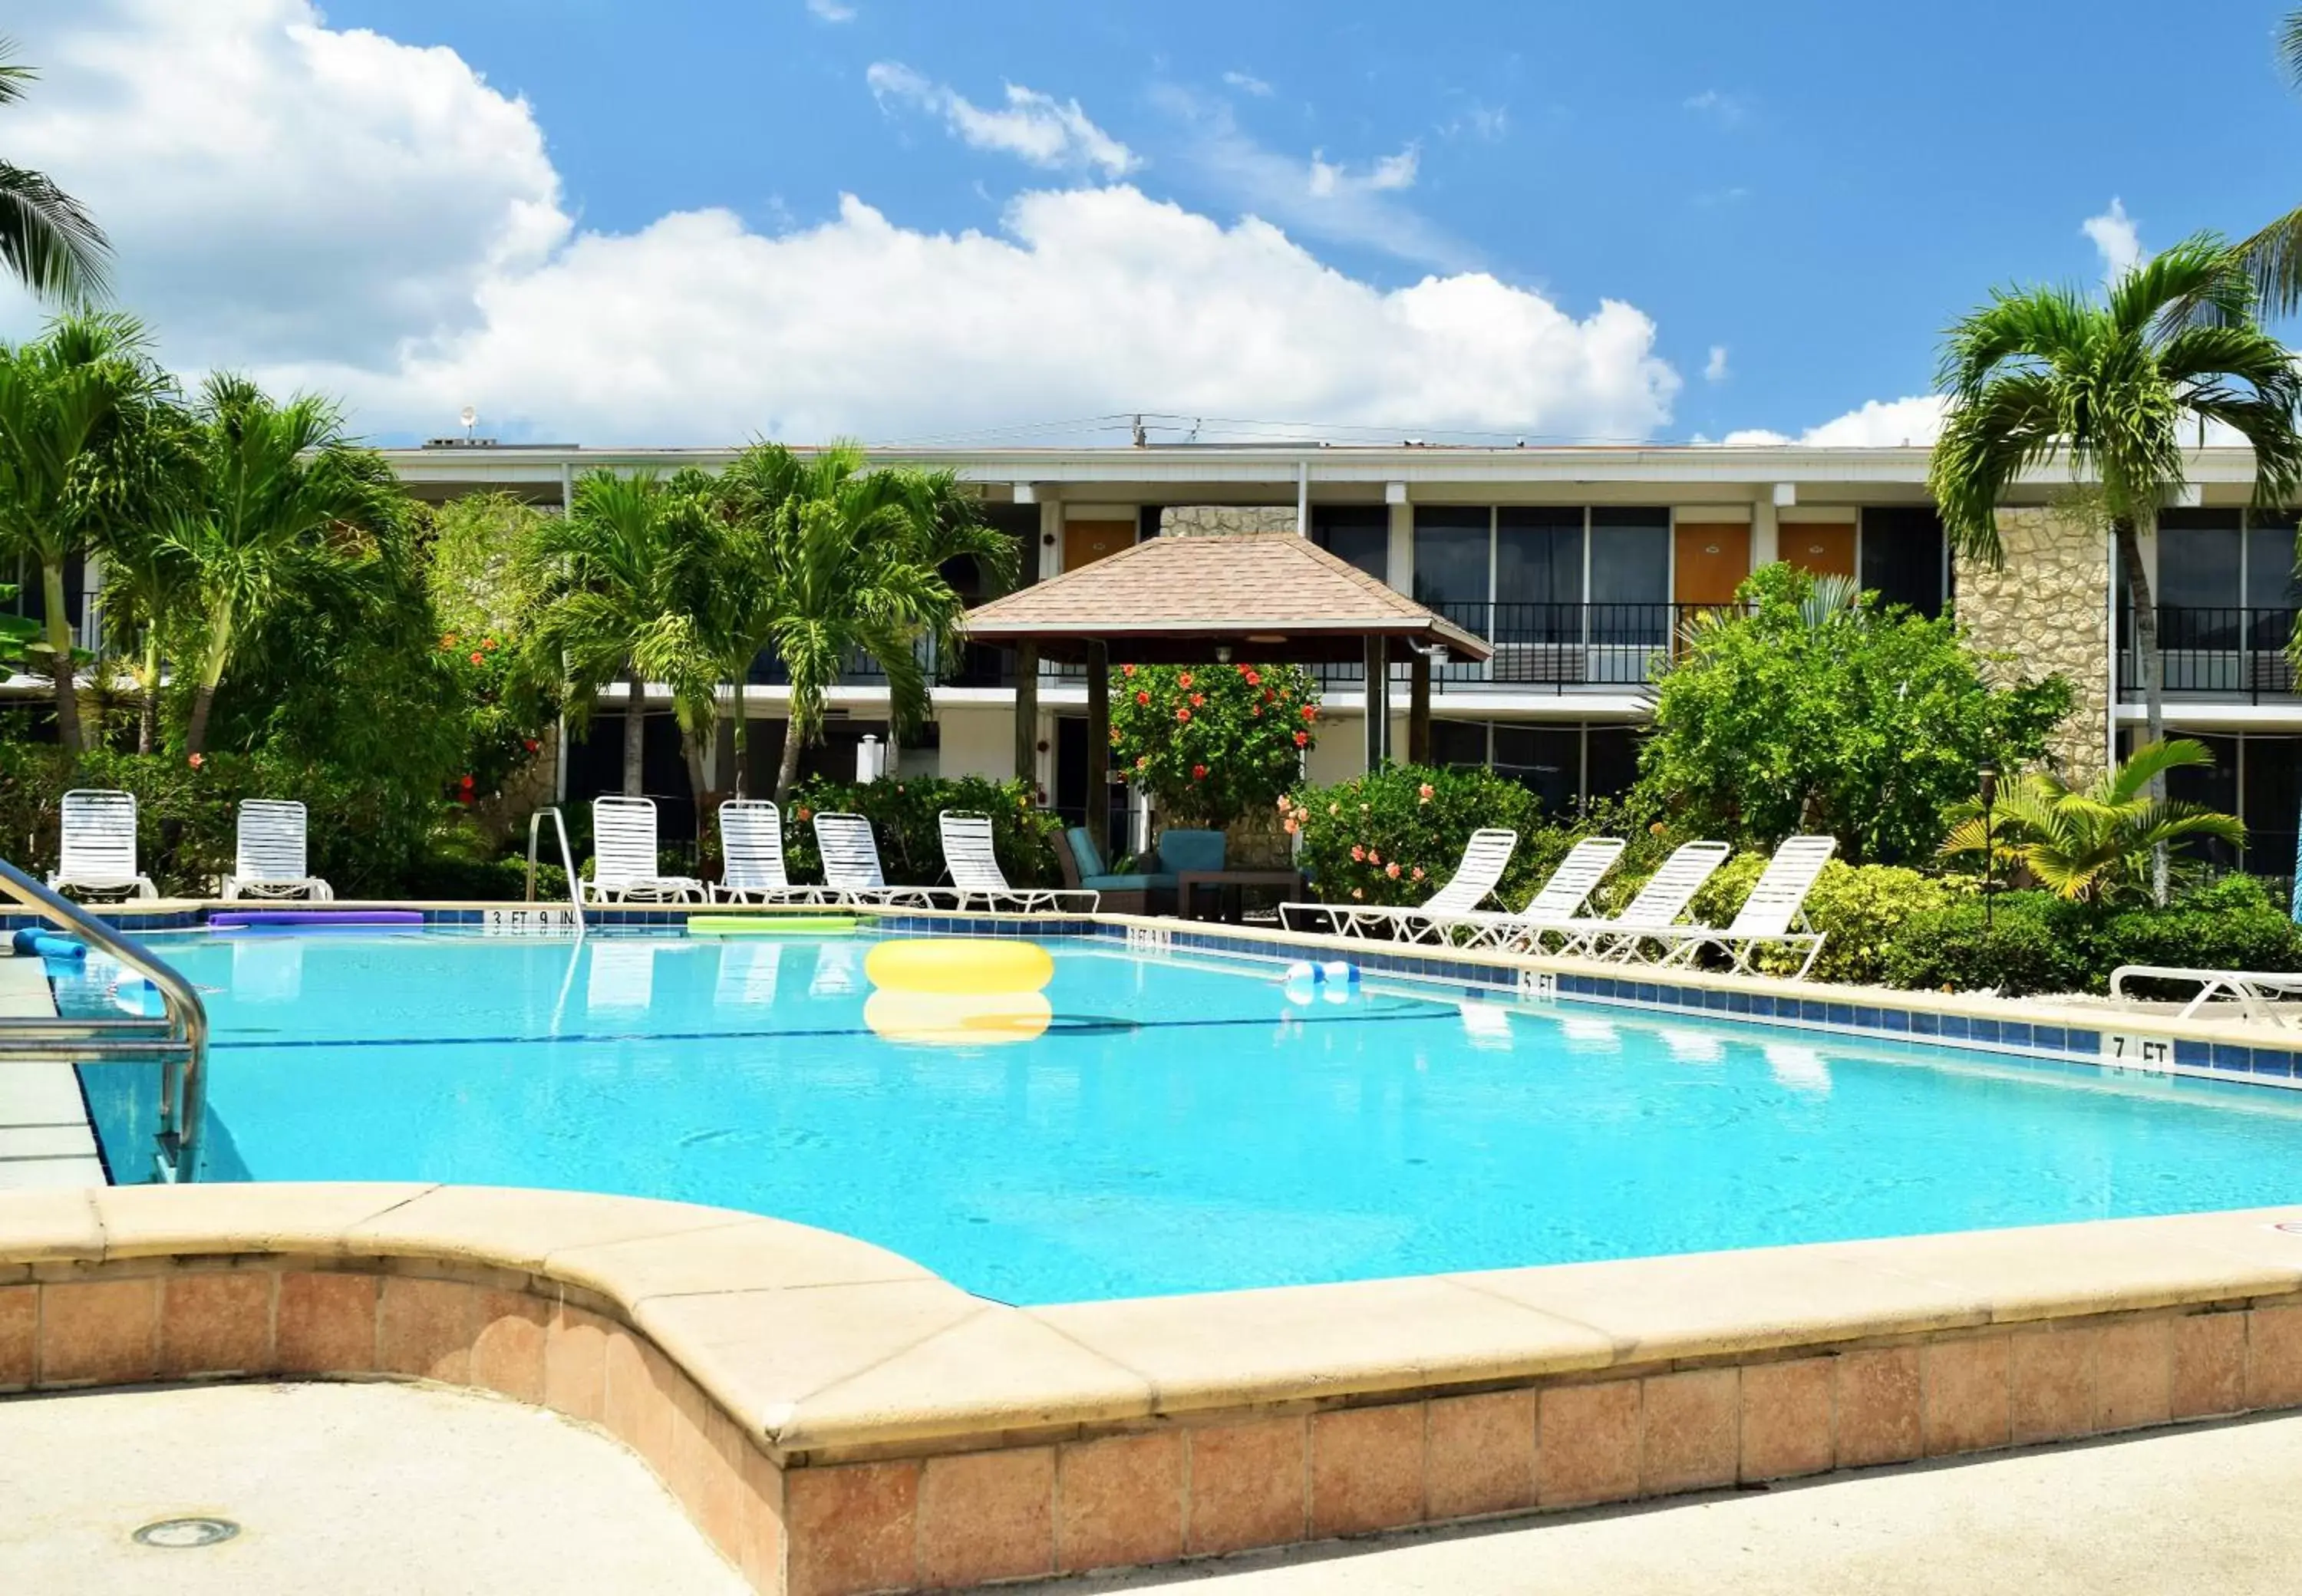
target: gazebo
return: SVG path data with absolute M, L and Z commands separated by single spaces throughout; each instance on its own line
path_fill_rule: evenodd
M 1390 712 L 1390 664 L 1408 667 L 1408 759 L 1420 763 L 1430 757 L 1430 667 L 1453 659 L 1483 662 L 1491 651 L 1485 641 L 1296 533 L 1157 536 L 980 607 L 965 618 L 970 641 L 1016 648 L 1015 769 L 1028 782 L 1037 769 L 1038 662 L 1043 659 L 1086 666 L 1088 790 L 1099 794 L 1108 783 L 1109 670 L 1113 663 L 1362 663 L 1366 681 L 1366 759 L 1370 769 L 1383 762 Z M 1090 801 L 1087 825 L 1099 845 L 1108 844 L 1105 805 Z

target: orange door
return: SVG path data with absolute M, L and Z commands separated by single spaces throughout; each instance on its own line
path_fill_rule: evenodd
M 1817 575 L 1837 575 L 1853 578 L 1856 572 L 1856 527 L 1852 524 L 1791 524 L 1779 526 L 1778 547 L 1782 560 Z
M 1132 522 L 1124 520 L 1068 521 L 1064 529 L 1063 569 L 1067 573 L 1130 546 L 1136 540 L 1136 527 Z
M 1735 589 L 1751 571 L 1751 528 L 1748 524 L 1692 524 L 1681 522 L 1675 528 L 1673 593 L 1675 601 L 1683 605 L 1724 604 L 1731 601 Z

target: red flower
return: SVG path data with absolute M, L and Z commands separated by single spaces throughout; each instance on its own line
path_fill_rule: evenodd
M 1151 701 L 1151 696 L 1147 690 L 1138 690 L 1135 695 L 1135 701 L 1138 706 L 1147 706 Z
M 1298 730 L 1294 735 L 1295 744 L 1299 748 L 1307 746 L 1309 737 L 1306 732 Z
M 466 774 L 460 779 L 460 787 L 468 792 L 475 787 L 475 779 L 473 775 Z
M 538 740 L 532 738 L 523 740 L 525 750 L 531 754 L 536 752 L 540 750 L 540 743 Z
M 1194 764 L 1191 773 L 1194 780 L 1204 780 L 1208 773 L 1208 768 L 1203 764 Z
M 1266 688 L 1263 693 L 1263 701 L 1267 702 L 1275 701 L 1278 695 L 1273 690 Z
M 1354 844 L 1351 850 L 1351 856 L 1355 861 L 1365 861 L 1366 855 L 1366 851 L 1362 844 Z
M 194 769 L 201 769 L 205 762 L 204 754 L 197 752 L 192 752 L 188 757 L 188 764 Z
M 1196 693 L 1191 695 L 1189 701 L 1194 708 L 1204 707 L 1205 700 L 1204 694 Z
M 1258 718 L 1262 715 L 1262 708 L 1259 704 L 1251 707 L 1250 712 L 1252 717 Z
M 802 820 L 809 820 L 811 816 L 811 811 L 807 806 L 801 806 L 795 811 L 796 819 Z
M 1137 673 L 1138 667 L 1132 663 L 1129 663 L 1122 666 L 1122 674 L 1124 677 L 1131 679 Z
M 1299 711 L 1302 718 L 1307 722 L 1315 720 L 1317 713 L 1317 705 L 1306 703 L 1302 705 Z
M 1242 668 L 1244 677 L 1248 685 L 1251 687 L 1261 686 L 1262 681 L 1259 672 L 1251 668 Z
M 1436 791 L 1431 783 L 1423 783 L 1418 789 L 1418 801 L 1420 804 L 1427 804 L 1432 802 Z
M 1179 723 L 1188 723 L 1192 718 L 1190 710 L 1187 708 L 1178 708 L 1175 718 Z
M 470 662 L 476 666 L 484 664 L 484 658 L 483 654 L 477 651 L 474 651 L 469 656 Z
M 1135 767 L 1139 770 L 1147 769 L 1150 761 L 1148 755 L 1138 756 Z
M 1180 688 L 1186 690 L 1190 688 L 1194 678 L 1189 671 L 1180 672 L 1178 677 L 1178 685 Z
M 1367 852 L 1367 862 L 1380 866 L 1383 862 L 1378 852 L 1371 848 Z
M 494 650 L 499 646 L 497 641 L 491 637 L 483 639 L 483 648 L 491 651 Z
M 1385 866 L 1385 874 L 1390 878 L 1395 879 L 1399 878 L 1401 873 L 1400 866 L 1395 861 Z
M 1419 881 L 1424 878 L 1425 873 L 1423 867 L 1417 866 L 1412 869 L 1412 879 Z

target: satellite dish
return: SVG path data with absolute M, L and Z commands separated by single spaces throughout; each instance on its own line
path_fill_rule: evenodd
M 477 412 L 474 407 L 467 405 L 459 411 L 459 423 L 466 428 L 474 427 L 477 419 Z

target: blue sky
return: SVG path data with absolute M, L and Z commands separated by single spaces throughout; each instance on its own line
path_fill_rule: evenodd
M 282 97 L 268 134 L 303 146 L 341 140 L 336 181 L 396 221 L 372 295 L 331 310 L 322 280 L 347 274 L 306 238 L 257 265 L 262 303 L 240 283 L 205 304 L 192 288 L 230 256 L 145 219 L 165 206 L 105 166 L 103 109 L 157 99 L 91 37 L 120 44 L 197 28 L 155 0 L 27 0 L 26 46 L 61 105 L 33 143 L 139 253 L 123 287 L 151 283 L 173 359 L 244 365 L 345 391 L 383 433 L 424 430 L 460 391 L 509 433 L 838 428 L 895 437 L 1025 425 L 1141 407 L 1365 426 L 1676 439 L 1757 428 L 1794 435 L 1865 405 L 1924 393 L 1940 327 L 1998 281 L 2100 278 L 2104 257 L 2083 225 L 2120 202 L 2146 248 L 2200 228 L 2243 231 L 2302 198 L 2302 112 L 2270 59 L 2277 0 L 2219 0 L 2168 23 L 2141 0 L 1867 7 L 1796 0 L 1625 4 L 1057 4 L 1051 0 L 212 0 L 216 34 L 295 39 L 248 101 Z M 1148 212 L 1079 197 L 1121 185 L 1221 231 L 1258 216 L 1310 257 L 1210 315 L 1240 365 L 1231 380 L 1122 349 L 1088 353 L 1174 280 L 1180 327 L 1243 275 L 1240 235 L 1172 274 L 1163 252 L 1200 249 Z M 1034 262 L 987 261 L 973 289 L 913 290 L 891 268 L 858 278 L 834 241 L 880 261 L 968 230 L 1028 247 Z M 620 373 L 595 394 L 534 348 L 547 318 L 627 304 L 687 307 L 648 344 L 601 331 L 588 367 Z M 387 99 L 416 52 L 501 144 L 440 153 L 434 203 L 411 169 L 458 135 Z M 1514 291 L 1506 305 L 1466 298 L 1448 336 L 1390 339 L 1424 313 L 1386 294 L 1480 273 Z M 1531 388 L 1480 371 L 1479 326 L 1522 312 L 1547 375 Z M 1095 369 L 1075 380 L 1055 353 L 1000 365 L 997 350 L 1037 340 L 1016 297 L 1057 298 L 1047 332 Z M 311 32 L 380 35 L 368 78 L 349 91 Z M 1312 265 L 1346 279 L 1353 304 L 1313 307 Z M 727 214 L 710 239 L 662 235 L 667 215 Z M 891 410 L 869 388 L 912 379 L 942 393 Z M 485 265 L 420 258 L 427 228 Z M 548 200 L 563 231 L 504 245 Z M 806 262 L 760 247 L 818 231 L 824 247 Z M 1263 350 L 1248 328 L 1277 305 L 1289 333 Z M 1019 196 L 1071 195 L 1018 232 Z M 842 336 L 813 342 L 776 321 L 783 307 Z M 660 394 L 685 380 L 723 400 L 683 407 Z M 755 386 L 710 368 L 754 349 Z M 931 281 L 976 277 L 968 263 L 920 264 Z M 433 222 L 479 195 L 508 209 Z M 841 274 L 888 302 L 842 304 Z M 1610 300 L 1650 328 L 1593 322 Z M 876 212 L 884 231 L 842 214 L 843 195 Z M 524 103 L 533 151 L 497 102 Z

